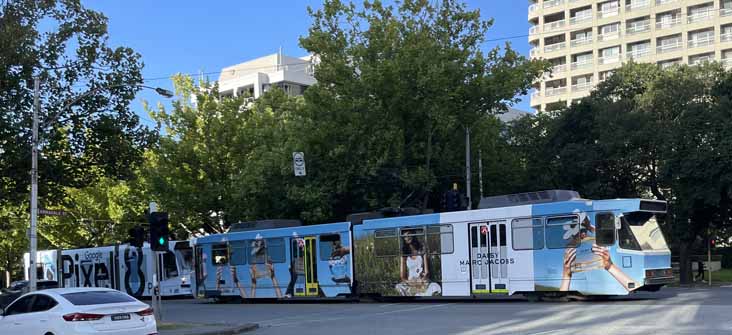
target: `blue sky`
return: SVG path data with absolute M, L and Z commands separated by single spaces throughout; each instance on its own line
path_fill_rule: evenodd
M 299 57 L 307 53 L 298 46 L 298 38 L 306 34 L 311 22 L 306 10 L 307 6 L 318 7 L 322 0 L 217 0 L 213 1 L 129 0 L 112 0 L 108 1 L 84 1 L 85 6 L 103 12 L 109 19 L 110 44 L 128 46 L 140 53 L 145 64 L 144 78 L 166 77 L 177 72 L 188 73 L 213 72 L 230 65 L 275 52 L 282 46 L 285 54 Z M 528 34 L 527 2 L 522 0 L 467 0 L 469 8 L 479 8 L 484 18 L 494 17 L 495 21 L 486 38 L 491 39 Z M 137 99 L 130 107 L 143 117 L 143 123 L 151 123 L 142 106 L 142 98 L 154 104 L 163 99 L 152 92 L 145 90 L 139 93 Z M 528 55 L 528 44 L 526 36 L 510 40 L 512 46 L 524 55 Z M 162 79 L 148 82 L 152 86 L 171 88 L 170 79 Z M 530 110 L 527 96 L 517 107 L 524 110 Z M 489 49 L 506 41 L 487 42 L 484 49 Z

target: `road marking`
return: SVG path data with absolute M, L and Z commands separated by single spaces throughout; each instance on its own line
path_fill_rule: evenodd
M 549 331 L 545 331 L 536 333 L 526 334 L 529 335 L 539 335 L 555 333 L 561 330 L 547 330 Z

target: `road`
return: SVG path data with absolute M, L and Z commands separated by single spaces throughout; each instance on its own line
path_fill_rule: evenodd
M 281 303 L 213 304 L 184 300 L 165 302 L 166 321 L 209 323 L 258 323 L 261 328 L 249 334 L 316 334 L 371 335 L 398 334 L 402 335 L 413 334 L 515 334 L 538 335 L 584 334 L 590 335 L 623 334 L 732 334 L 732 287 L 710 288 L 667 288 L 655 293 L 640 293 L 630 297 L 605 301 L 548 302 L 532 303 L 522 299 L 494 300 L 477 302 L 457 301 L 384 303 Z

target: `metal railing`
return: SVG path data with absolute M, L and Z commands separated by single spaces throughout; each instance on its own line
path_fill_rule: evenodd
M 558 30 L 564 27 L 566 23 L 566 20 L 558 20 L 560 21 L 555 21 L 550 23 L 546 23 L 543 27 L 545 32 L 549 32 L 551 31 Z
M 573 25 L 581 23 L 587 21 L 591 21 L 592 19 L 592 15 L 591 13 L 589 14 L 585 14 L 572 17 L 570 17 L 570 25 Z
M 536 34 L 540 32 L 541 26 L 537 25 L 530 27 L 529 32 L 530 35 Z
M 598 63 L 599 65 L 610 64 L 620 62 L 621 57 L 618 53 L 617 55 L 613 55 L 609 56 L 601 57 L 598 58 Z
M 598 18 L 605 18 L 615 16 L 619 14 L 619 7 L 615 7 L 617 8 L 608 9 L 600 11 L 598 11 Z
M 678 16 L 670 20 L 665 20 L 657 21 L 656 24 L 656 29 L 665 29 L 673 27 L 681 23 L 682 19 Z
M 550 45 L 546 45 L 544 48 L 544 52 L 549 53 L 547 52 L 551 52 L 559 50 L 566 48 L 566 42 L 562 42 L 553 44 Z
M 650 5 L 650 0 L 636 0 L 626 5 L 626 11 L 631 11 L 649 7 Z
M 567 67 L 566 64 L 560 64 L 558 65 L 554 65 L 551 69 L 553 74 L 565 72 Z
M 689 40 L 688 41 L 688 48 L 692 48 L 705 46 L 713 44 L 715 39 L 714 35 L 706 35 L 706 36 L 698 38 L 693 38 Z
M 724 17 L 732 15 L 732 8 L 721 8 L 719 12 L 721 17 Z
M 663 5 L 671 3 L 679 1 L 677 0 L 656 0 L 656 6 Z
M 714 14 L 714 9 L 710 8 L 710 9 L 700 12 L 695 13 L 688 15 L 687 23 L 694 23 L 703 21 L 708 20 L 712 18 Z
M 728 42 L 732 41 L 732 32 L 728 32 L 720 34 L 720 42 Z
M 727 69 L 728 69 L 732 68 L 732 58 L 725 58 L 721 60 L 721 64 Z
M 593 83 L 592 81 L 588 81 L 586 82 L 573 84 L 572 87 L 572 91 L 585 91 L 589 90 L 593 87 Z
M 565 86 L 563 87 L 547 87 L 545 91 L 547 92 L 545 94 L 547 97 L 552 96 L 560 95 L 566 93 L 567 89 L 567 87 Z
M 529 13 L 532 13 L 538 10 L 539 7 L 538 4 L 534 4 L 530 5 L 528 9 Z
M 629 50 L 626 54 L 626 58 L 629 60 L 635 59 L 643 57 L 650 55 L 652 49 L 648 48 L 642 48 L 644 49 L 634 50 Z
M 604 34 L 598 34 L 597 39 L 599 41 L 605 41 L 612 40 L 616 39 L 620 37 L 620 32 L 618 31 L 613 32 Z
M 668 43 L 657 46 L 656 51 L 658 54 L 670 52 L 680 49 L 681 49 L 682 45 L 682 41 L 679 39 L 672 43 Z
M 650 21 L 646 21 L 646 22 L 639 24 L 631 24 L 626 27 L 626 33 L 630 35 L 640 33 L 646 32 L 650 31 Z
M 530 55 L 531 57 L 535 57 L 539 55 L 540 51 L 539 47 L 534 47 L 530 49 Z
M 550 8 L 555 7 L 561 5 L 566 1 L 564 0 L 551 0 L 549 1 L 545 1 L 543 5 L 543 8 Z
M 570 46 L 572 47 L 581 46 L 579 45 L 589 44 L 593 42 L 593 41 L 592 37 L 587 37 L 587 38 L 571 40 L 570 42 Z
M 575 70 L 579 69 L 588 68 L 593 66 L 593 61 L 591 60 L 584 60 L 582 61 L 572 62 L 570 65 L 571 70 Z

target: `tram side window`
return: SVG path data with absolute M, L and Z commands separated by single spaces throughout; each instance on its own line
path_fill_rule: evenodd
M 546 229 L 546 246 L 551 249 L 570 248 L 576 248 L 580 241 L 580 228 L 579 221 L 577 216 L 566 216 L 562 217 L 547 218 Z
M 267 250 L 267 254 L 270 262 L 275 263 L 284 263 L 286 258 L 286 252 L 285 243 L 283 238 L 271 238 L 267 240 L 268 245 Z
M 269 238 L 267 239 L 260 239 L 252 240 L 249 244 L 249 263 L 252 264 L 279 263 L 285 262 L 285 243 L 283 238 Z
M 453 227 L 450 225 L 433 225 L 427 227 L 427 233 L 426 237 L 427 245 L 427 249 L 430 254 L 450 254 L 454 252 L 454 246 Z
M 374 230 L 374 252 L 376 256 L 381 257 L 391 256 L 395 256 L 399 255 L 399 243 L 396 231 L 396 229 L 383 229 L 379 230 Z
M 623 249 L 630 250 L 642 250 L 637 240 L 630 229 L 628 222 L 626 221 L 624 217 L 621 217 L 621 229 L 618 231 L 619 247 Z
M 243 265 L 247 263 L 247 241 L 233 241 L 229 243 L 230 253 L 230 261 L 231 265 Z
M 321 235 L 319 238 L 320 258 L 325 261 L 339 258 L 345 254 L 344 249 L 341 243 L 340 235 L 336 234 L 329 234 L 327 235 Z
M 229 261 L 228 260 L 228 248 L 227 244 L 224 243 L 220 244 L 214 244 L 212 247 L 212 261 L 214 265 L 228 265 Z
M 544 227 L 542 219 L 537 218 L 533 219 L 527 218 L 522 218 L 520 219 L 514 219 L 511 224 L 512 230 L 512 243 L 514 250 L 536 250 L 544 248 Z
M 607 246 L 614 245 L 615 241 L 615 216 L 611 213 L 600 213 L 595 216 L 596 234 L 596 243 L 601 246 Z
M 163 265 L 165 276 L 165 278 L 173 278 L 178 276 L 178 272 L 176 258 L 174 252 L 166 251 L 163 255 Z

